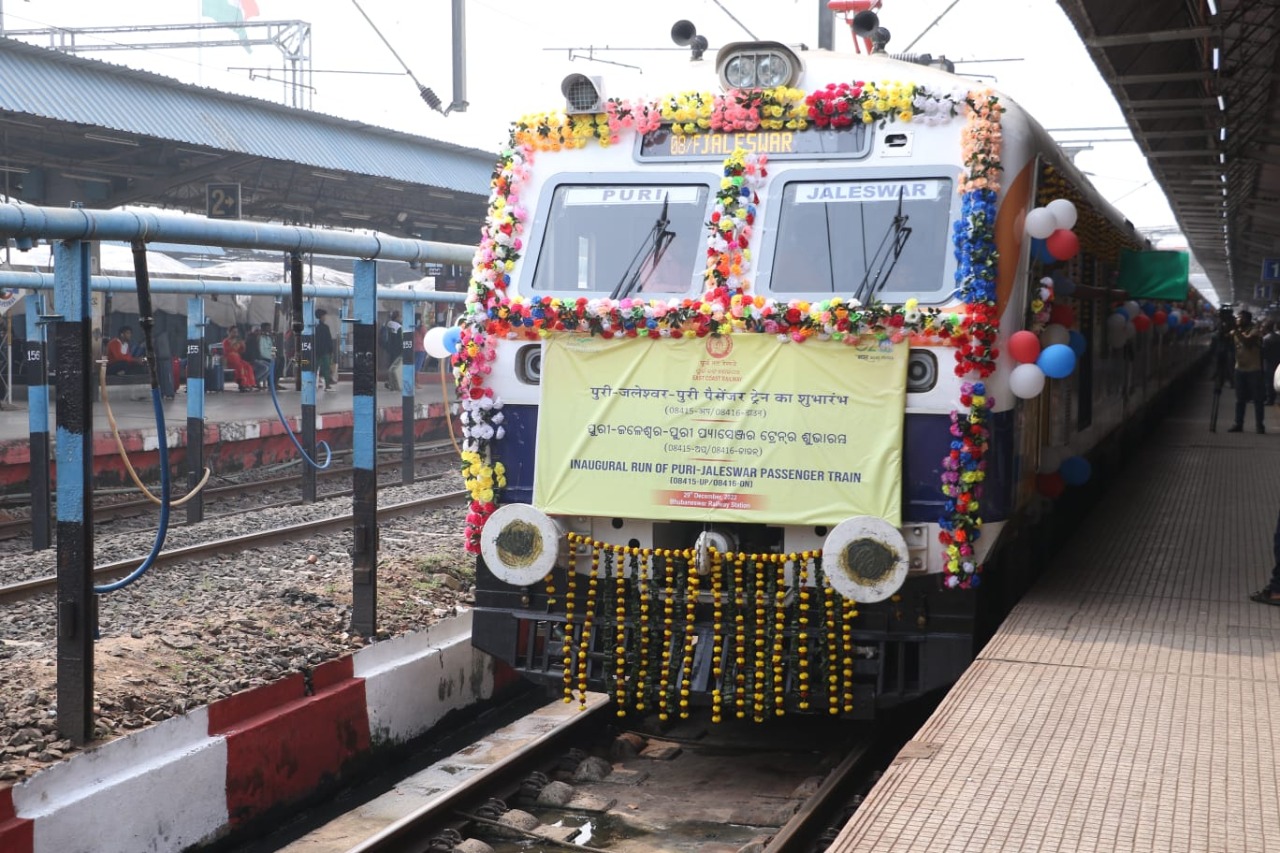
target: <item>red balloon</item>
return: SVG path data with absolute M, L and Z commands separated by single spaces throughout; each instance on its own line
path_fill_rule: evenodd
M 1167 325 L 1168 317 L 1167 313 L 1161 310 L 1154 311 L 1152 318 L 1153 322 L 1158 326 Z
M 1024 330 L 1015 333 L 1009 338 L 1008 351 L 1019 364 L 1034 363 L 1040 355 L 1041 349 L 1039 338 L 1032 332 Z
M 1053 306 L 1050 315 L 1050 322 L 1069 328 L 1074 327 L 1076 319 L 1074 310 L 1069 304 L 1059 303 Z
M 1053 257 L 1060 261 L 1066 261 L 1073 257 L 1079 251 L 1079 241 L 1076 235 L 1068 229 L 1056 229 L 1046 240 L 1046 248 Z
M 1137 332 L 1145 332 L 1151 327 L 1151 319 L 1144 314 L 1139 314 L 1132 321 Z
M 1036 478 L 1037 489 L 1043 495 L 1051 499 L 1055 499 L 1061 496 L 1065 490 L 1066 485 L 1059 472 L 1054 472 L 1049 474 L 1039 474 Z

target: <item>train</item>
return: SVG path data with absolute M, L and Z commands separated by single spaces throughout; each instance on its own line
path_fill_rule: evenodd
M 573 703 L 595 689 L 612 695 L 619 715 L 763 721 L 794 713 L 872 720 L 954 682 L 975 657 L 989 582 L 1021 569 L 1047 509 L 1089 483 L 1107 445 L 1141 419 L 1199 362 L 1206 302 L 1194 290 L 1143 300 L 1118 280 L 1124 256 L 1152 248 L 1017 103 L 931 58 L 889 54 L 876 18 L 854 17 L 856 52 L 796 48 L 776 41 L 738 41 L 711 52 L 689 22 L 676 23 L 672 39 L 690 48 L 644 98 L 607 97 L 605 77 L 573 72 L 562 80 L 560 105 L 517 120 L 497 167 L 464 312 L 450 343 L 462 428 L 462 471 L 470 497 L 465 544 L 478 561 L 472 644 Z

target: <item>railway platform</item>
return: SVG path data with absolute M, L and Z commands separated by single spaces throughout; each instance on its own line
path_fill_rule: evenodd
M 204 395 L 204 463 L 220 476 L 297 459 L 297 452 L 267 390 L 240 393 L 233 384 L 222 391 Z M 107 403 L 100 400 L 93 405 L 95 481 L 101 489 L 129 484 L 107 416 L 108 403 L 131 462 L 145 479 L 158 477 L 158 434 L 148 385 L 109 387 Z M 0 493 L 22 491 L 30 479 L 31 452 L 28 402 L 20 399 L 0 412 Z M 328 391 L 316 390 L 316 439 L 326 441 L 335 452 L 352 447 L 352 384 L 344 379 Z M 415 440 L 447 439 L 448 431 L 444 394 L 437 373 L 425 374 L 414 391 L 413 419 Z M 402 393 L 378 385 L 376 401 L 378 440 L 388 445 L 400 443 L 406 415 Z M 167 439 L 174 471 L 183 469 L 187 443 L 187 398 L 181 388 L 173 399 L 164 402 Z M 281 409 L 295 435 L 301 429 L 301 391 L 291 388 L 277 392 Z M 47 423 L 55 425 L 55 406 L 51 398 Z M 452 379 L 446 388 L 452 396 Z
M 1271 543 L 1280 497 L 1280 408 L 1269 408 L 1269 434 L 1227 434 L 1233 401 L 1227 390 L 1216 434 L 1208 430 L 1211 393 L 1203 381 L 1178 403 L 1132 455 L 1112 486 L 913 739 L 905 746 L 836 840 L 830 853 L 992 853 L 996 851 L 1280 851 L 1280 608 L 1252 602 L 1248 595 L 1266 584 L 1273 563 Z

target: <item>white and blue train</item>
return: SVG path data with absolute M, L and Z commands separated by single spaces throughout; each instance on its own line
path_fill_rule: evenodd
M 710 53 L 683 21 L 672 35 L 693 50 L 648 97 L 628 101 L 606 98 L 603 79 L 574 73 L 563 81 L 561 107 L 517 122 L 498 168 L 454 363 L 462 404 L 464 475 L 472 495 L 467 544 L 479 555 L 473 642 L 527 677 L 556 686 L 571 702 L 598 688 L 613 694 L 619 712 L 757 719 L 803 712 L 867 717 L 951 683 L 973 658 L 986 594 L 999 610 L 1036 534 L 1032 522 L 1057 498 L 1089 490 L 1090 466 L 1186 372 L 1202 351 L 1190 330 L 1197 296 L 1165 302 L 1131 300 L 1116 280 L 1123 252 L 1146 248 L 1132 226 L 1094 190 L 1043 129 L 1014 102 L 944 68 L 890 55 L 803 50 L 775 42 L 737 42 Z

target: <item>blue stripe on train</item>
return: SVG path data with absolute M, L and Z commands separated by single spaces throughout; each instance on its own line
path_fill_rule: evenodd
M 944 500 L 940 492 L 941 462 L 951 449 L 950 418 L 945 415 L 908 414 L 905 419 L 904 488 L 903 523 L 930 523 L 938 521 Z M 537 419 L 537 406 L 507 404 L 503 407 L 505 434 L 503 440 L 493 442 L 495 459 L 506 468 L 507 487 L 503 495 L 504 502 L 532 503 Z M 981 515 L 985 521 L 1002 521 L 1009 516 L 1015 481 L 1013 411 L 1006 411 L 990 416 L 991 433 Z

